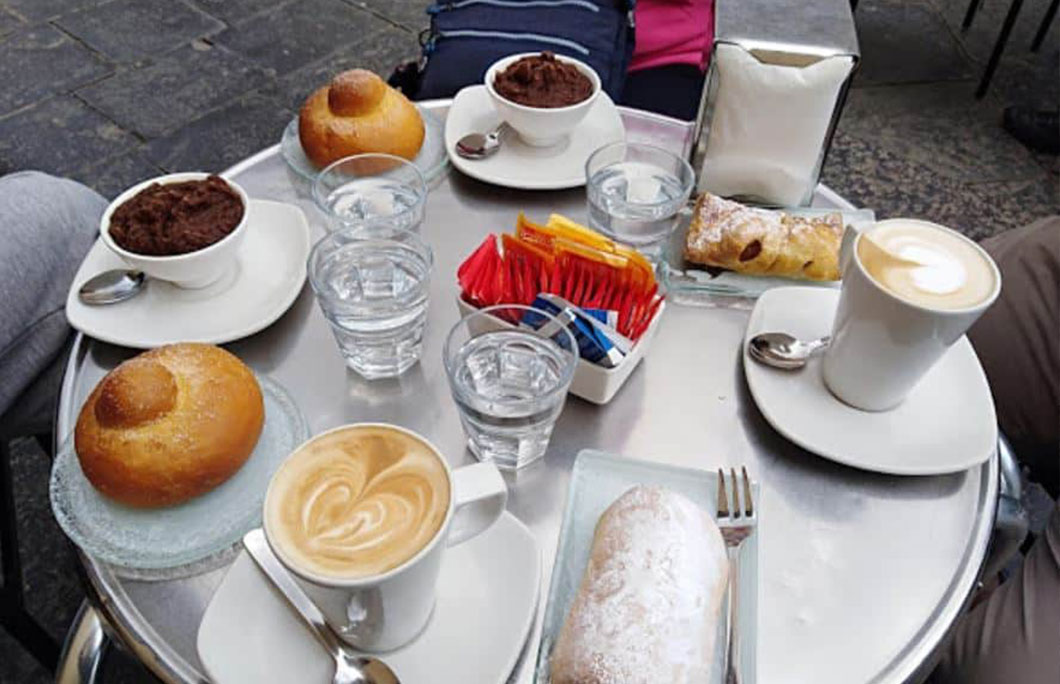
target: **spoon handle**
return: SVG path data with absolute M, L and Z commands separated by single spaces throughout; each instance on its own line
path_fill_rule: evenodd
M 811 356 L 827 349 L 830 345 L 832 340 L 831 336 L 823 336 L 823 337 L 809 341 L 806 344 L 808 354 Z
M 507 131 L 509 127 L 507 122 L 503 121 L 488 133 L 486 137 L 492 140 L 499 140 Z
M 324 616 L 299 587 L 291 575 L 278 560 L 269 546 L 262 529 L 258 528 L 247 533 L 243 539 L 244 546 L 254 561 L 286 599 L 310 628 L 314 635 L 332 656 L 337 658 L 342 657 L 342 650 L 337 637 L 327 625 Z

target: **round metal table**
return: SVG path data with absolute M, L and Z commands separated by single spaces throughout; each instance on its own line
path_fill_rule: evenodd
M 649 354 L 609 406 L 598 406 L 570 397 L 543 462 L 509 478 L 509 510 L 529 526 L 541 544 L 544 584 L 549 581 L 570 470 L 578 450 L 591 447 L 635 458 L 705 468 L 743 464 L 761 484 L 758 668 L 760 682 L 916 682 L 927 673 L 931 655 L 961 610 L 974 585 L 987 550 L 998 494 L 997 455 L 975 469 L 947 476 L 902 478 L 873 474 L 833 464 L 789 444 L 767 425 L 749 396 L 740 365 L 740 343 L 748 312 L 736 309 L 669 306 Z M 436 252 L 423 360 L 398 380 L 367 382 L 346 369 L 307 284 L 290 310 L 269 329 L 229 346 L 249 365 L 285 385 L 299 403 L 314 433 L 351 421 L 387 421 L 406 426 L 431 438 L 455 465 L 471 460 L 446 382 L 440 354 L 444 335 L 457 318 L 455 268 L 488 233 L 512 229 L 519 209 L 541 218 L 554 211 L 585 219 L 584 191 L 523 192 L 484 185 L 450 171 L 433 182 L 422 233 Z M 107 565 L 80 554 L 92 606 L 83 610 L 69 637 L 59 681 L 91 680 L 103 643 L 97 613 L 115 638 L 165 682 L 207 682 L 194 646 L 200 619 L 226 568 L 179 580 L 150 582 L 121 579 Z M 133 352 L 77 336 L 64 382 L 57 424 L 59 440 L 69 434 L 81 404 L 101 376 Z M 227 171 L 254 197 L 288 201 L 302 206 L 318 238 L 324 231 L 314 207 L 298 194 L 275 145 Z M 642 112 L 622 110 L 629 139 L 649 140 L 686 154 L 691 144 L 691 125 Z M 542 610 L 512 681 L 530 683 Z M 827 188 L 820 188 L 816 204 L 850 207 Z M 428 104 L 444 117 L 448 102 Z

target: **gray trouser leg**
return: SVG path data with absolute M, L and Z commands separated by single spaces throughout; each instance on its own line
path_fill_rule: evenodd
M 1060 408 L 1060 217 L 1048 217 L 1023 228 L 1004 233 L 982 243 L 1002 271 L 1002 295 L 969 333 L 991 384 L 1000 424 L 1018 457 L 1030 470 L 1032 476 L 1057 496 L 1057 475 L 1060 463 Z M 962 618 L 930 681 L 934 684 L 1057 684 L 1060 680 L 1060 499 L 1045 530 L 1037 539 L 1019 571 Z
M 65 299 L 75 272 L 98 232 L 98 222 L 107 203 L 102 196 L 76 182 L 28 170 L 0 177 L 0 439 L 49 429 L 62 368 L 61 356 L 70 332 L 64 313 Z

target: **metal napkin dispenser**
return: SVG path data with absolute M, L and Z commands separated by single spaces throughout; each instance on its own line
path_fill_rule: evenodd
M 811 200 L 860 55 L 849 0 L 715 0 L 715 39 L 696 125 L 692 163 L 697 173 L 697 190 L 758 203 L 783 206 L 807 205 Z

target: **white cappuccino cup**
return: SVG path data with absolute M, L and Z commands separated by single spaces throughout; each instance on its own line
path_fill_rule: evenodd
M 482 533 L 504 512 L 508 489 L 495 466 L 483 462 L 451 470 L 438 449 L 422 436 L 396 425 L 361 423 L 334 428 L 303 443 L 281 464 L 271 481 L 264 501 L 264 533 L 273 552 L 325 617 L 326 622 L 342 640 L 363 651 L 390 651 L 414 639 L 427 624 L 435 602 L 435 587 L 445 549 Z
M 977 244 L 954 231 L 934 223 L 912 219 L 890 219 L 876 223 L 862 232 L 849 228 L 843 239 L 840 260 L 842 275 L 841 293 L 832 332 L 832 342 L 823 359 L 823 380 L 835 397 L 856 408 L 871 411 L 884 411 L 899 405 L 927 372 L 997 298 L 1001 285 L 1000 273 L 990 256 Z

